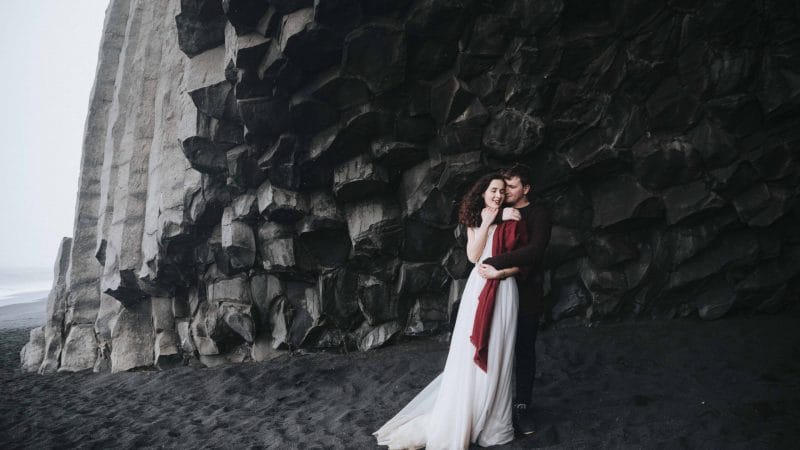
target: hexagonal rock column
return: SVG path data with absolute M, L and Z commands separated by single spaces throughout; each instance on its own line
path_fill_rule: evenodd
M 222 48 L 207 51 L 191 59 L 185 68 L 188 96 L 181 96 L 178 100 L 181 111 L 177 128 L 177 133 L 184 154 L 195 169 L 204 173 L 218 173 L 225 170 L 225 151 L 242 141 L 242 128 L 233 93 L 233 86 L 225 77 L 223 71 L 225 54 Z
M 486 171 L 487 162 L 485 156 L 482 152 L 469 152 L 456 155 L 447 155 L 442 158 L 443 168 L 441 175 L 437 183 L 438 188 L 442 191 L 449 194 L 459 194 L 466 191 L 470 183 L 477 179 L 482 173 Z
M 450 281 L 445 272 L 439 263 L 403 263 L 400 268 L 397 284 L 397 293 L 401 296 L 413 296 L 427 292 L 434 293 L 441 293 L 445 292 Z
M 234 278 L 217 280 L 208 284 L 205 296 L 206 300 L 199 302 L 198 308 L 191 322 L 191 329 L 194 345 L 197 349 L 203 363 L 209 365 L 214 365 L 229 359 L 239 361 L 248 356 L 242 353 L 246 345 L 253 342 L 255 338 L 256 329 L 252 314 L 252 302 L 250 286 L 245 276 L 239 276 Z
M 364 198 L 381 194 L 388 184 L 388 176 L 383 168 L 373 163 L 370 157 L 366 155 L 362 155 L 338 166 L 334 170 L 334 176 L 333 191 L 339 201 L 346 202 L 353 202 Z
M 310 72 L 319 71 L 336 63 L 341 60 L 342 44 L 341 37 L 331 29 L 314 22 L 314 8 L 304 8 L 283 16 L 280 33 L 280 49 L 292 62 L 304 70 Z
M 377 348 L 387 344 L 396 336 L 402 332 L 402 327 L 398 321 L 391 321 L 372 327 L 366 322 L 354 333 L 357 338 L 357 346 L 359 350 L 366 351 Z
M 412 217 L 427 223 L 439 226 L 449 226 L 452 221 L 452 200 L 437 187 L 440 178 L 445 166 L 434 161 L 425 161 L 403 172 L 399 192 L 406 217 Z
M 470 105 L 475 99 L 474 95 L 462 81 L 454 77 L 450 76 L 443 79 L 431 87 L 430 100 L 431 104 L 430 108 L 431 114 L 436 121 L 441 125 L 449 123 L 457 119 L 461 114 L 465 112 Z
M 400 212 L 396 205 L 386 199 L 371 199 L 347 206 L 345 210 L 350 235 L 356 255 L 372 256 L 379 255 L 393 256 L 397 254 L 402 234 L 402 228 L 399 222 Z
M 509 16 L 494 14 L 485 14 L 475 18 L 473 26 L 469 33 L 468 42 L 460 41 L 460 47 L 464 49 L 459 53 L 459 75 L 467 79 L 484 72 L 491 68 L 497 58 L 505 52 L 510 36 L 509 30 L 511 25 Z
M 266 2 L 247 0 L 224 0 L 221 3 L 228 20 L 236 29 L 237 34 L 244 34 L 258 26 L 259 22 L 268 11 L 270 4 Z
M 146 299 L 134 304 L 127 306 L 121 310 L 112 332 L 110 363 L 112 372 L 120 372 L 142 367 L 150 367 L 154 365 L 155 347 L 155 333 L 152 320 L 152 309 L 150 300 Z
M 634 177 L 627 174 L 623 174 L 605 181 L 592 192 L 592 197 L 594 209 L 594 215 L 593 226 L 598 227 L 607 227 L 631 218 L 649 218 L 660 217 L 662 213 L 660 201 L 652 194 L 643 188 Z
M 97 355 L 97 342 L 93 324 L 76 324 L 71 327 L 65 340 L 61 358 L 61 364 L 59 368 L 59 372 L 73 372 L 92 369 L 94 368 Z
M 250 278 L 251 295 L 253 300 L 255 329 L 256 333 L 251 352 L 252 358 L 257 361 L 263 361 L 281 354 L 278 350 L 286 346 L 288 335 L 284 306 L 285 294 L 284 282 L 274 275 L 258 273 Z
M 303 90 L 309 93 L 315 98 L 341 110 L 368 102 L 371 94 L 366 84 L 360 80 L 343 72 L 340 68 L 334 67 L 317 75 Z
M 221 229 L 221 237 L 222 249 L 227 255 L 232 269 L 237 270 L 247 269 L 254 265 L 256 253 L 256 246 L 254 234 L 252 228 L 247 224 L 235 219 L 235 210 L 231 207 L 226 207 L 223 213 Z
M 357 295 L 359 308 L 369 324 L 373 326 L 398 318 L 399 310 L 399 297 L 391 283 L 370 275 L 359 275 L 358 282 Z
M 232 110 L 235 106 L 235 100 L 232 95 L 233 91 L 233 85 L 227 80 L 220 80 L 219 82 L 203 86 L 189 92 L 188 93 L 192 100 L 192 102 L 199 112 L 213 118 L 221 119 L 236 120 L 236 111 Z
M 351 330 L 360 323 L 363 317 L 360 311 L 357 293 L 359 278 L 356 273 L 345 268 L 339 268 L 321 274 L 318 281 L 320 302 L 323 314 L 333 320 L 336 327 L 345 330 Z
M 28 342 L 24 345 L 20 352 L 21 370 L 25 372 L 38 372 L 41 366 L 44 356 L 45 337 L 43 327 L 37 327 L 30 330 Z
M 556 295 L 556 301 L 551 311 L 551 316 L 553 320 L 559 320 L 579 314 L 584 309 L 591 304 L 592 300 L 591 293 L 587 290 L 580 277 L 574 277 L 559 284 L 554 288 Z
M 238 98 L 237 104 L 240 115 L 245 126 L 245 138 L 249 141 L 270 136 L 278 136 L 288 128 L 288 115 L 284 113 L 288 110 L 288 103 L 287 99 L 280 97 L 256 97 L 252 98 Z M 248 140 L 248 134 L 251 135 Z
M 296 242 L 314 263 L 315 268 L 328 268 L 337 267 L 345 263 L 349 255 L 352 246 L 345 219 L 332 196 L 325 191 L 311 193 L 309 201 L 311 210 L 298 225 L 297 229 L 298 235 Z
M 412 306 L 408 316 L 406 334 L 413 335 L 431 334 L 439 330 L 448 320 L 447 298 L 446 293 L 450 280 L 441 265 L 437 263 L 403 263 L 400 267 L 397 283 L 397 292 L 399 296 Z
M 301 194 L 274 186 L 270 181 L 265 181 L 258 189 L 257 193 L 259 213 L 268 220 L 284 223 L 292 223 L 302 218 L 307 209 L 306 200 Z
M 272 39 L 270 43 L 265 56 L 260 63 L 257 69 L 257 78 L 253 80 L 244 78 L 237 83 L 236 98 L 242 98 L 275 95 L 287 96 L 295 91 L 305 80 L 306 76 L 298 66 L 287 58 L 281 51 L 280 44 L 277 39 Z
M 503 159 L 516 160 L 525 156 L 537 150 L 543 141 L 545 126 L 541 118 L 531 116 L 510 108 L 506 108 L 492 117 L 483 136 L 483 145 L 489 149 L 491 154 Z
M 334 125 L 338 120 L 339 116 L 338 111 L 326 103 L 303 95 L 296 95 L 291 99 L 289 107 L 289 112 L 292 130 L 297 133 L 309 135 L 314 134 L 324 129 Z
M 322 320 L 318 288 L 312 283 L 289 281 L 286 285 L 286 301 L 292 312 L 288 330 L 288 342 L 292 347 L 312 346 L 317 340 L 322 329 Z
M 772 224 L 790 211 L 790 192 L 784 187 L 776 184 L 758 183 L 736 197 L 732 202 L 741 220 L 746 222 L 750 226 L 764 227 Z
M 267 150 L 258 160 L 258 167 L 267 173 L 267 177 L 274 186 L 285 189 L 297 189 L 300 185 L 300 180 L 296 170 L 296 165 L 300 148 L 300 143 L 295 135 L 289 134 L 282 134 Z
M 642 185 L 650 189 L 662 189 L 666 187 L 689 182 L 697 179 L 701 174 L 701 165 L 700 154 L 691 144 L 680 138 L 667 139 L 663 138 L 642 139 L 632 149 L 634 160 L 634 170 Z
M 435 261 L 440 259 L 448 250 L 453 244 L 453 234 L 452 229 L 431 225 L 415 219 L 410 219 L 405 221 L 404 227 L 403 242 L 400 255 L 404 260 L 416 262 Z
M 234 198 L 231 205 L 233 218 L 240 221 L 249 222 L 255 221 L 259 215 L 257 197 L 255 193 L 249 192 Z
M 666 213 L 667 224 L 671 225 L 690 218 L 694 216 L 722 208 L 725 204 L 723 200 L 714 193 L 709 190 L 704 181 L 698 181 L 688 184 L 674 187 L 666 191 L 663 197 Z
M 241 145 L 231 149 L 226 152 L 226 160 L 228 172 L 228 186 L 234 191 L 244 191 L 250 188 L 258 188 L 266 178 L 266 173 L 257 165 L 257 152 L 252 147 L 245 145 Z
M 240 74 L 240 77 L 249 76 L 257 76 L 258 69 L 261 62 L 269 50 L 272 40 L 257 32 L 242 35 L 230 36 L 226 37 L 226 58 L 233 61 L 234 67 L 244 73 Z
M 187 158 L 192 163 L 192 167 L 200 172 L 213 174 L 223 172 L 227 169 L 226 162 L 226 156 L 225 152 L 218 149 L 209 139 L 199 136 L 191 136 L 182 140 L 182 147 Z
M 182 364 L 182 359 L 179 348 L 180 340 L 178 333 L 176 331 L 176 324 L 173 309 L 173 299 L 168 297 L 153 297 L 151 299 L 153 326 L 155 334 L 154 349 L 154 365 L 159 368 L 163 369 L 171 367 L 176 367 Z
M 44 354 L 39 373 L 48 373 L 56 371 L 59 367 L 64 337 L 63 333 L 64 321 L 66 317 L 66 280 L 73 240 L 69 238 L 63 238 L 60 245 L 55 267 L 53 286 L 48 296 L 46 324 L 44 328 Z
M 614 314 L 621 303 L 623 294 L 629 289 L 628 281 L 625 273 L 619 270 L 614 270 L 600 269 L 595 267 L 585 258 L 579 263 L 579 271 L 580 277 L 586 287 L 592 298 L 592 304 L 591 317 L 605 317 Z
M 363 16 L 361 2 L 358 0 L 322 0 L 314 2 L 314 20 L 320 24 L 335 29 L 351 30 L 359 23 Z
M 192 57 L 208 49 L 218 46 L 224 42 L 224 32 L 227 21 L 220 2 L 203 0 L 187 0 L 181 2 L 181 13 L 174 17 L 177 30 L 178 44 L 180 48 L 187 56 Z
M 283 272 L 296 270 L 297 265 L 297 261 L 294 242 L 294 233 L 292 228 L 273 222 L 267 222 L 259 227 L 258 234 L 258 244 L 259 252 L 264 269 L 271 272 Z
M 681 289 L 708 278 L 727 269 L 745 266 L 752 263 L 759 256 L 760 244 L 758 238 L 749 230 L 745 229 L 731 232 L 718 237 L 717 244 L 704 250 L 675 268 L 669 275 L 669 282 L 664 290 L 676 290 Z
M 469 261 L 466 254 L 466 249 L 463 247 L 457 246 L 451 248 L 441 262 L 442 267 L 451 278 L 455 280 L 468 278 L 469 274 L 473 268 L 474 264 Z
M 192 339 L 192 345 L 197 351 L 200 356 L 219 355 L 220 351 L 213 337 L 218 336 L 217 330 L 218 318 L 218 308 L 212 306 L 203 301 L 199 306 L 190 324 L 190 335 Z
M 484 127 L 490 118 L 489 113 L 479 98 L 473 95 L 461 81 L 453 77 L 449 77 L 434 85 L 431 89 L 431 114 L 442 127 L 434 143 L 434 147 L 442 153 L 446 154 L 461 153 L 479 150 L 481 145 L 481 139 L 484 133 Z
M 164 98 L 167 92 L 178 88 L 175 77 L 165 77 L 162 68 L 184 70 L 182 58 L 169 59 L 169 52 L 163 51 L 160 46 L 153 46 L 147 37 L 156 29 L 162 29 L 172 22 L 164 13 L 164 4 L 142 3 L 139 8 L 132 8 L 127 31 L 131 36 L 125 42 L 117 69 L 116 88 L 110 115 L 107 122 L 111 139 L 106 140 L 100 187 L 100 216 L 98 220 L 98 247 L 104 268 L 101 280 L 101 291 L 127 302 L 135 302 L 144 297 L 148 282 L 138 276 L 143 263 L 142 237 L 145 227 L 148 193 L 151 183 L 155 184 L 150 165 L 164 149 L 155 143 L 154 136 L 162 130 L 174 130 L 179 116 L 174 115 L 168 119 L 154 111 L 162 112 L 161 105 L 155 98 Z M 72 321 L 79 323 L 94 323 L 100 298 L 95 298 L 91 318 Z M 167 135 L 158 136 L 168 140 Z M 146 78 L 152 82 L 143 83 Z
M 378 24 L 370 24 L 355 30 L 348 34 L 344 44 L 345 50 L 342 58 L 343 66 L 348 72 L 365 82 L 373 93 L 380 93 L 403 82 L 405 77 L 406 50 L 405 37 L 401 28 Z
M 300 170 L 321 172 L 321 178 L 327 182 L 326 174 L 330 167 L 369 152 L 369 143 L 372 138 L 380 135 L 391 127 L 390 122 L 391 117 L 387 112 L 369 105 L 364 105 L 348 111 L 338 124 L 321 131 L 312 137 L 309 143 L 307 155 Z M 322 187 L 319 182 L 313 186 Z M 314 181 L 306 179 L 310 184 Z
M 447 327 L 449 315 L 448 312 L 446 295 L 442 294 L 423 294 L 417 298 L 409 312 L 404 331 L 404 335 L 414 336 L 429 335 L 437 333 L 441 331 Z
M 425 160 L 428 156 L 428 149 L 424 146 L 409 142 L 400 142 L 394 141 L 376 140 L 371 143 L 371 153 L 375 161 L 386 167 L 390 167 L 400 170 L 404 170 L 413 166 Z

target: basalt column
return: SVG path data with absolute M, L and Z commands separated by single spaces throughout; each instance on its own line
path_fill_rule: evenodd
M 402 336 L 447 332 L 471 265 L 465 258 L 465 230 L 456 223 L 457 203 L 478 175 L 520 161 L 533 167 L 533 191 L 552 213 L 552 238 L 542 260 L 531 262 L 544 270 L 547 304 L 543 322 L 581 323 L 695 316 L 710 320 L 733 314 L 779 313 L 797 302 L 800 289 L 800 151 L 800 15 L 796 6 L 775 0 L 703 2 L 626 0 L 611 2 L 505 0 L 494 2 L 435 0 L 176 0 L 156 2 L 114 0 L 110 3 L 86 129 L 74 238 L 64 243 L 56 272 L 69 265 L 62 284 L 55 283 L 47 326 L 33 333 L 22 357 L 25 370 L 112 370 L 264 360 L 297 348 L 372 349 Z

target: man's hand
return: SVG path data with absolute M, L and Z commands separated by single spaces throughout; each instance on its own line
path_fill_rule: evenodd
M 481 263 L 478 268 L 479 274 L 482 278 L 487 279 L 501 279 L 501 272 L 490 265 Z
M 521 220 L 521 216 L 520 211 L 515 208 L 511 207 L 503 208 L 502 219 L 503 221 L 512 220 L 518 221 Z

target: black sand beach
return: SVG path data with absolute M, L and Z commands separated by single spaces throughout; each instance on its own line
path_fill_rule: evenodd
M 46 320 L 46 303 L 47 291 L 44 294 L 36 293 L 39 297 L 36 301 L 0 306 L 0 330 L 18 328 L 31 328 L 43 325 Z
M 208 369 L 184 368 L 162 371 L 109 374 L 26 375 L 19 372 L 19 350 L 27 339 L 27 329 L 0 329 L 0 446 L 6 448 L 85 447 L 91 448 L 192 447 L 235 448 L 374 448 L 371 433 L 408 401 L 442 369 L 447 345 L 434 339 L 408 341 L 368 353 L 288 355 L 266 363 L 254 363 Z M 503 448 L 796 448 L 800 433 L 800 317 L 796 312 L 782 315 L 724 319 L 709 323 L 687 320 L 548 330 L 541 333 L 539 375 L 536 381 L 536 409 L 540 430 L 535 436 L 517 439 Z

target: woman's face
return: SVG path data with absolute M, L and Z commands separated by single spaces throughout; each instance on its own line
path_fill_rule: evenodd
M 502 205 L 505 198 L 505 182 L 500 179 L 491 180 L 491 181 L 483 196 L 484 201 L 486 206 L 492 208 L 500 208 Z

